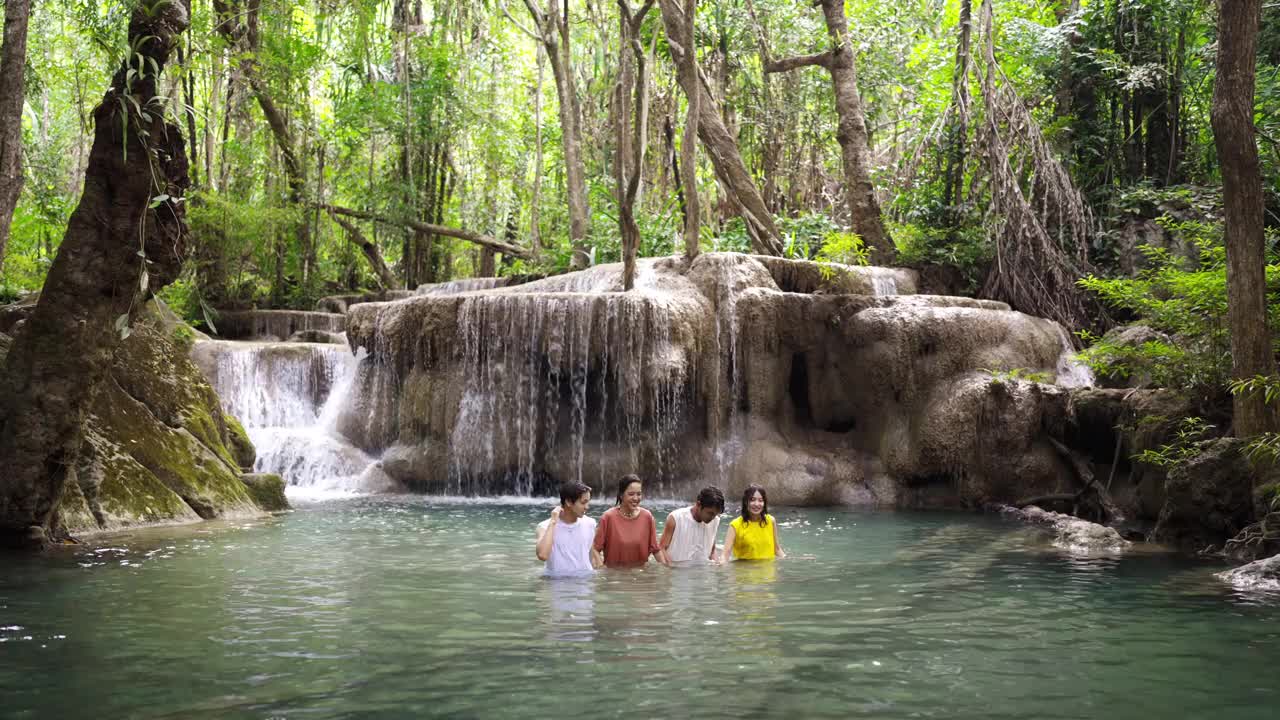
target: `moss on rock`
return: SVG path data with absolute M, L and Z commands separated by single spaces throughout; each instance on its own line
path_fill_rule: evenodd
M 88 419 L 75 484 L 58 510 L 61 526 L 72 534 L 156 524 L 192 522 L 204 518 L 256 514 L 263 509 L 240 477 L 243 468 L 251 467 L 256 453 L 242 426 L 223 412 L 217 395 L 188 355 L 192 335 L 164 306 L 152 302 L 135 318 L 130 334 L 117 351 L 110 374 L 98 394 Z
M 256 461 L 256 450 L 242 424 L 233 415 L 225 415 L 228 433 L 228 447 L 235 461 L 242 470 L 251 471 Z
M 256 503 L 262 509 L 268 511 L 279 511 L 286 510 L 290 507 L 285 494 L 285 482 L 279 475 L 267 473 L 242 475 L 241 479 Z

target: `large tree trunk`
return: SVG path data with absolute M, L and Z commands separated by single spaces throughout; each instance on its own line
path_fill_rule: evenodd
M 958 39 L 952 81 L 951 115 L 948 120 L 944 136 L 946 163 L 944 178 L 944 205 L 951 216 L 948 220 L 953 224 L 958 224 L 957 207 L 963 203 L 963 184 L 967 159 L 968 122 L 970 110 L 969 73 L 971 59 L 970 46 L 972 27 L 972 0 L 960 0 Z
M 1254 122 L 1255 52 L 1260 20 L 1260 0 L 1223 0 L 1219 3 L 1217 68 L 1211 119 L 1223 181 L 1227 270 L 1228 310 L 1234 378 L 1241 379 L 1273 375 L 1276 371 L 1267 324 L 1265 274 L 1265 248 L 1263 226 L 1264 202 Z M 1261 393 L 1235 395 L 1233 421 L 1235 435 L 1243 437 L 1270 431 L 1275 420 Z
M 25 65 L 27 30 L 31 0 L 6 0 L 3 36 L 3 45 L 0 49 L 0 277 L 2 273 L 12 218 L 24 181 L 22 166 L 22 114 L 25 92 Z
M 872 249 L 871 260 L 878 265 L 890 265 L 897 258 L 894 245 L 885 228 L 871 176 L 869 141 L 863 107 L 858 90 L 854 52 L 850 41 L 843 0 L 822 0 L 822 8 L 832 46 L 829 69 L 833 83 L 835 102 L 839 120 L 837 138 L 841 147 L 846 197 L 849 208 L 853 230 L 861 236 L 865 244 Z
M 735 139 L 729 132 L 718 111 L 714 99 L 707 90 L 698 70 L 694 78 L 678 72 L 678 79 L 688 98 L 693 93 L 698 93 L 698 134 L 723 187 L 743 218 L 755 251 L 763 254 L 781 255 L 783 247 L 780 235 L 756 184 L 748 172 Z M 687 37 L 690 20 L 679 5 L 679 0 L 659 0 L 663 20 L 673 61 L 678 68 L 683 66 L 686 49 L 675 39 Z
M 189 184 L 186 150 L 181 128 L 167 123 L 158 98 L 156 73 L 162 69 L 190 20 L 187 3 L 158 3 L 150 13 L 142 2 L 135 8 L 129 25 L 130 53 L 94 114 L 95 135 L 80 202 L 70 219 L 65 236 L 32 316 L 19 330 L 0 376 L 0 516 L 0 544 L 41 545 L 47 543 L 66 484 L 73 480 L 85 415 L 107 370 L 130 316 L 149 293 L 175 280 L 184 256 L 186 233 L 184 205 L 179 202 Z
M 533 184 L 530 198 L 529 243 L 533 258 L 538 258 L 542 248 L 542 242 L 540 230 L 540 210 L 543 167 L 542 105 L 543 97 L 543 70 L 545 62 L 545 55 L 540 46 L 537 51 L 537 74 L 534 99 L 535 153 Z
M 685 258 L 690 261 L 695 260 L 699 253 L 700 208 L 697 184 L 697 167 L 696 150 L 702 92 L 692 92 L 687 95 L 687 112 L 682 141 L 682 155 L 686 204 L 684 234 Z M 686 32 L 679 41 L 686 51 L 678 69 L 678 76 L 681 82 L 695 87 L 700 86 L 695 52 L 696 24 L 696 0 L 685 0 L 684 15 L 687 19 L 684 28 Z
M 633 289 L 638 251 L 641 237 L 635 218 L 635 210 L 642 180 L 647 137 L 648 111 L 648 84 L 647 61 L 639 36 L 640 27 L 654 0 L 647 0 L 638 11 L 632 12 L 629 0 L 618 0 L 621 38 L 620 49 L 620 73 L 618 97 L 617 150 L 619 209 L 619 222 L 622 244 L 624 268 L 623 278 L 625 291 Z
M 831 77 L 838 120 L 837 139 L 841 147 L 846 200 L 852 228 L 872 250 L 871 259 L 878 265 L 892 264 L 896 256 L 894 245 L 885 228 L 871 176 L 869 141 L 862 104 L 858 90 L 854 51 L 850 41 L 843 0 L 820 0 L 831 45 L 828 51 L 813 55 L 794 57 L 776 61 L 765 59 L 766 73 L 783 72 L 814 65 L 824 67 Z
M 562 144 L 570 219 L 570 237 L 573 250 L 571 269 L 586 268 L 590 260 L 590 251 L 586 244 L 590 221 L 590 215 L 585 178 L 585 167 L 582 155 L 581 113 L 572 66 L 567 2 L 562 6 L 561 0 L 548 0 L 545 11 L 539 9 L 533 0 L 524 1 L 535 23 L 537 37 L 546 50 L 557 90 L 560 118 L 562 129 Z

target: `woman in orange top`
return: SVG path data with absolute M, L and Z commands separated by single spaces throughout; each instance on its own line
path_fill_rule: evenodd
M 657 542 L 656 522 L 651 512 L 639 506 L 643 496 L 641 479 L 632 473 L 620 479 L 615 506 L 603 514 L 599 522 L 594 540 L 594 548 L 603 553 L 605 567 L 632 567 L 646 564 L 652 554 L 663 564 L 669 564 L 665 552 Z

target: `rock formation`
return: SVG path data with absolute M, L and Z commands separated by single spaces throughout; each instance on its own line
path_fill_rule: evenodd
M 1020 521 L 1048 528 L 1054 535 L 1053 546 L 1075 553 L 1089 554 L 1098 553 L 1112 553 L 1122 551 L 1130 547 L 1132 543 L 1122 538 L 1115 529 L 1080 519 L 1063 513 L 1049 512 L 1035 506 L 1020 509 L 1004 506 L 1000 511 Z
M 976 506 L 1021 494 L 1070 490 L 1071 468 L 1047 440 L 1044 424 L 1063 416 L 1067 394 L 1055 385 L 1021 381 L 1024 376 L 1051 378 L 1061 371 L 1066 336 L 1056 323 L 1009 310 L 1003 303 L 909 294 L 917 284 L 911 271 L 839 266 L 730 254 L 707 254 L 690 264 L 678 257 L 642 260 L 634 292 L 622 293 L 621 265 L 608 265 L 504 288 L 434 294 L 350 306 L 347 330 L 352 347 L 362 352 L 349 398 L 341 406 L 335 428 L 353 444 L 378 457 L 390 477 L 417 491 L 472 493 L 548 491 L 558 481 L 577 477 L 597 487 L 626 472 L 639 471 L 660 494 L 685 494 L 699 485 L 716 482 L 732 495 L 751 481 L 767 484 L 777 502 L 812 504 L 832 502 L 892 506 Z
M 187 356 L 194 334 L 162 306 L 152 303 L 139 317 L 118 350 L 109 373 L 87 420 L 87 431 L 76 471 L 58 510 L 58 526 L 73 535 L 147 525 L 191 522 L 209 518 L 257 515 L 264 509 L 280 509 L 277 499 L 268 507 L 258 501 L 284 489 L 279 477 L 254 478 L 252 489 L 241 477 L 254 463 L 255 450 L 237 421 L 223 412 L 213 389 Z M 0 360 L 8 349 L 8 336 L 0 334 Z
M 1219 573 L 1217 577 L 1239 589 L 1246 590 L 1280 591 L 1280 554 L 1271 557 L 1255 561 L 1241 566 L 1232 570 Z

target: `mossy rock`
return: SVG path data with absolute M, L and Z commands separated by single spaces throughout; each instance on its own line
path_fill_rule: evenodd
M 187 327 L 171 316 L 164 306 L 153 302 L 135 319 L 130 337 L 122 343 L 115 356 L 112 375 L 128 395 L 146 406 L 159 421 L 172 428 L 183 428 L 231 466 L 240 467 L 244 451 L 233 452 L 231 446 L 238 442 L 214 390 L 189 356 L 190 340 L 181 330 Z
M 223 412 L 218 396 L 188 355 L 192 337 L 187 327 L 160 304 L 152 302 L 135 318 L 129 337 L 122 342 L 87 419 L 75 486 L 69 489 L 59 512 L 60 525 L 71 534 L 259 513 L 263 509 L 240 475 L 253 464 L 256 453 L 241 424 Z M 267 498 L 273 510 L 280 501 Z
M 256 461 L 256 450 L 243 426 L 234 416 L 226 415 L 228 434 L 228 447 L 241 470 L 248 471 L 252 469 Z
M 77 527 L 68 515 L 67 500 L 60 508 L 64 524 L 71 533 L 97 530 L 117 530 L 149 524 L 194 522 L 201 518 L 179 495 L 167 486 L 122 447 L 109 438 L 96 417 L 91 416 L 82 448 L 75 491 L 83 497 L 90 522 Z
M 285 482 L 279 475 L 267 473 L 259 474 L 244 474 L 241 479 L 259 508 L 268 511 L 281 511 L 290 509 L 285 493 Z
M 1280 481 L 1272 481 L 1257 486 L 1254 491 L 1255 515 L 1260 518 L 1271 512 L 1280 511 Z
M 87 531 L 95 530 L 99 527 L 87 500 L 78 483 L 67 483 L 57 514 L 57 525 L 60 530 L 73 535 Z
M 101 392 L 95 410 L 102 424 L 104 434 L 114 440 L 159 481 L 175 493 L 201 517 L 207 519 L 220 516 L 229 510 L 252 510 L 254 505 L 239 477 L 239 469 L 224 446 L 219 453 L 205 445 L 192 432 L 182 427 L 174 428 L 166 425 L 145 405 L 126 394 L 117 384 L 110 380 Z

